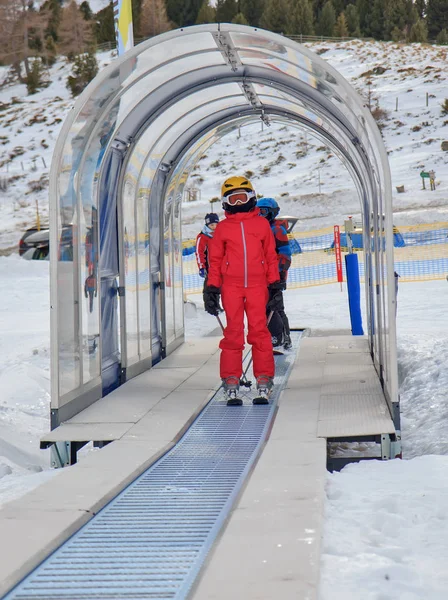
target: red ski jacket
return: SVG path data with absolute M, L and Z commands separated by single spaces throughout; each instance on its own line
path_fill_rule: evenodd
M 202 230 L 198 235 L 196 239 L 196 249 L 195 251 L 198 269 L 204 269 L 208 272 L 209 264 L 209 250 L 208 246 L 213 236 L 205 234 Z
M 278 259 L 275 248 L 275 241 L 268 221 L 259 215 L 258 209 L 247 213 L 226 214 L 226 218 L 217 225 L 213 238 L 209 243 L 209 260 L 208 285 L 220 288 L 222 284 L 227 284 L 248 287 L 266 285 L 279 281 Z

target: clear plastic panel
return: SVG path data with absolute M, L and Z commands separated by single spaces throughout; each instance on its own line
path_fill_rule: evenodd
M 219 111 L 240 104 L 247 107 L 247 101 L 239 88 L 236 84 L 231 88 L 236 94 L 228 97 L 216 98 L 216 93 L 211 89 L 196 93 L 168 108 L 164 113 L 151 123 L 151 127 L 144 132 L 138 143 L 138 147 L 143 151 L 150 152 L 153 162 L 157 160 L 160 162 L 164 153 L 174 141 L 192 125 L 208 115 L 213 114 Z M 153 148 L 157 140 L 163 136 L 163 149 L 155 158 Z
M 174 198 L 173 215 L 173 232 L 174 254 L 173 260 L 174 266 L 174 283 L 175 305 L 175 335 L 177 337 L 183 333 L 184 329 L 183 282 L 182 259 L 182 245 L 181 222 L 181 209 L 182 199 L 186 180 L 182 180 L 177 188 Z
M 59 164 L 58 197 L 58 220 L 60 224 L 58 240 L 58 264 L 57 268 L 58 290 L 57 304 L 58 312 L 59 395 L 63 396 L 94 379 L 99 377 L 101 368 L 98 347 L 100 302 L 98 275 L 98 223 L 97 188 L 104 151 L 114 130 L 116 114 L 113 110 L 102 116 L 101 111 L 102 95 L 110 95 L 118 84 L 117 70 L 87 101 L 74 123 L 65 141 Z
M 164 258 L 165 318 L 165 342 L 167 346 L 173 342 L 175 338 L 174 303 L 175 296 L 174 281 L 174 248 L 172 230 L 173 205 L 174 203 L 172 195 L 166 197 L 163 218 L 164 246 Z
M 211 32 L 197 32 L 193 35 L 181 35 L 177 37 L 171 37 L 155 45 L 149 43 L 149 48 L 143 49 L 147 44 L 143 43 L 141 53 L 132 59 L 135 63 L 132 74 L 127 77 L 126 82 L 127 87 L 150 73 L 150 80 L 145 80 L 149 86 L 148 91 L 154 88 L 150 82 L 154 74 L 154 69 L 164 68 L 165 72 L 165 79 L 168 74 L 171 76 L 173 65 L 178 64 L 186 58 L 189 68 L 183 71 L 191 70 L 191 67 L 200 68 L 209 62 L 209 55 L 221 55 L 218 50 Z
M 100 375 L 100 353 L 95 350 L 99 341 L 100 325 L 99 317 L 100 309 L 100 296 L 98 288 L 98 263 L 99 259 L 98 236 L 98 215 L 97 196 L 93 193 L 94 183 L 99 179 L 99 170 L 102 154 L 102 147 L 101 142 L 102 132 L 100 132 L 89 147 L 83 159 L 78 195 L 81 201 L 78 234 L 79 273 L 79 289 L 83 291 L 81 303 L 81 324 L 82 370 L 82 382 L 86 383 Z
M 137 361 L 139 352 L 138 343 L 138 299 L 137 276 L 137 233 L 135 223 L 135 203 L 136 187 L 137 181 L 131 172 L 127 171 L 123 183 L 122 206 L 123 240 L 123 266 L 126 294 L 125 298 L 126 344 L 126 367 Z
M 67 259 L 73 253 L 72 242 L 72 232 L 76 237 L 76 226 L 72 225 L 70 229 L 70 241 L 64 240 L 69 228 L 64 228 L 60 236 L 59 249 L 59 254 L 65 257 L 58 265 L 57 281 L 58 289 L 58 348 L 59 370 L 59 395 L 62 397 L 79 386 L 81 377 L 80 366 L 79 362 L 80 358 L 78 330 L 79 320 L 78 305 L 76 299 L 80 293 L 77 286 L 76 267 L 77 259 Z
M 139 349 L 140 357 L 149 355 L 151 348 L 151 308 L 150 289 L 151 285 L 150 262 L 150 241 L 149 218 L 149 206 L 146 194 L 140 193 L 140 188 L 137 198 L 136 214 L 138 237 L 137 243 L 138 249 L 138 299 L 139 321 Z
M 311 87 L 316 88 L 320 85 L 319 80 L 311 74 L 304 70 L 299 66 L 286 60 L 279 58 L 274 55 L 261 52 L 247 51 L 240 51 L 240 58 L 245 66 L 253 66 L 258 67 L 260 66 L 278 71 L 305 83 Z
M 170 64 L 168 72 L 165 64 L 160 66 L 151 73 L 150 78 L 146 77 L 135 82 L 121 97 L 120 113 L 119 120 L 120 124 L 141 101 L 149 97 L 152 92 L 169 81 L 196 69 L 200 69 L 209 66 L 224 65 L 225 61 L 220 53 L 218 51 L 211 53 L 191 57 L 187 56 L 180 59 L 174 63 Z M 228 95 L 227 86 L 220 86 L 223 94 Z M 213 89 L 216 98 L 217 90 L 215 86 Z M 194 79 L 194 73 L 190 76 Z M 204 89 L 202 93 L 208 92 Z

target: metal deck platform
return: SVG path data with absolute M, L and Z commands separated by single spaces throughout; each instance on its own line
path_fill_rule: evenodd
M 227 408 L 219 393 L 204 412 L 200 412 L 216 392 L 218 359 L 217 338 L 206 338 L 179 348 L 168 361 L 152 372 L 142 374 L 79 415 L 68 430 L 61 427 L 50 435 L 62 440 L 71 430 L 74 440 L 85 440 L 86 432 L 97 426 L 101 436 L 115 423 L 121 423 L 120 437 L 99 451 L 88 454 L 77 465 L 59 471 L 49 482 L 0 510 L 1 539 L 8 539 L 8 550 L 0 562 L 0 595 L 10 599 L 81 600 L 85 598 L 193 598 L 197 600 L 213 600 L 274 598 L 317 600 L 327 461 L 327 439 L 391 437 L 396 434 L 365 340 L 347 335 L 302 338 L 297 359 L 293 353 L 277 358 L 281 378 L 292 368 L 285 387 L 275 398 L 277 406 L 253 407 L 249 398 L 242 408 Z M 43 568 L 26 576 L 44 560 Z M 128 401 L 129 413 L 122 407 Z

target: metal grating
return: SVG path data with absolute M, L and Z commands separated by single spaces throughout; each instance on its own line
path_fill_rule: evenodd
M 126 600 L 186 598 L 218 533 L 259 453 L 274 416 L 278 397 L 286 382 L 299 345 L 300 332 L 293 332 L 293 349 L 285 355 L 276 357 L 276 385 L 269 406 L 252 406 L 251 393 L 244 394 L 247 399 L 242 407 L 227 407 L 221 390 L 216 394 L 175 447 L 131 484 L 7 595 L 3 600 L 72 600 L 117 599 Z

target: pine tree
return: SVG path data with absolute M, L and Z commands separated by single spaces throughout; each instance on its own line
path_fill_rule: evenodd
M 406 35 L 405 37 L 404 32 L 397 27 L 394 27 L 394 28 L 391 33 L 391 37 L 392 41 L 396 42 L 400 42 L 404 40 L 405 40 Z
M 372 6 L 370 0 L 356 0 L 356 7 L 358 12 L 359 18 L 359 22 L 360 30 L 362 35 L 367 37 L 371 35 L 370 24 L 371 20 Z
M 417 13 L 417 17 L 419 18 L 423 18 L 426 14 L 426 0 L 415 0 L 414 5 Z
M 312 0 L 314 18 L 315 22 L 317 22 L 320 15 L 325 4 L 326 0 Z
M 409 36 L 409 42 L 414 43 L 420 42 L 421 43 L 427 42 L 428 36 L 428 32 L 426 24 L 423 19 L 418 19 L 416 23 L 412 25 Z
M 240 0 L 239 5 L 240 10 L 244 15 L 249 25 L 256 27 L 260 26 L 261 17 L 264 9 L 265 0 Z
M 76 56 L 74 60 L 72 74 L 67 79 L 67 87 L 71 90 L 73 97 L 79 95 L 96 75 L 98 72 L 98 64 L 95 56 L 93 53 L 87 52 Z
M 45 42 L 46 32 L 51 14 L 49 10 L 43 7 L 38 12 L 31 8 L 28 14 L 28 45 L 29 49 L 34 50 L 33 55 L 42 55 L 45 51 Z M 41 67 L 36 67 L 33 65 L 35 69 Z
M 333 36 L 333 32 L 335 25 L 336 21 L 336 17 L 334 8 L 331 0 L 328 0 L 323 7 L 319 17 L 318 26 L 318 35 L 326 37 L 330 37 Z
M 284 33 L 289 30 L 289 7 L 288 0 L 267 0 L 264 9 L 261 19 L 261 26 L 266 29 L 278 33 Z
M 61 10 L 62 12 L 61 4 L 59 0 L 48 0 L 42 5 L 41 10 L 47 10 L 50 14 L 45 35 L 52 37 L 54 41 L 58 41 L 58 36 L 57 32 L 58 30 L 61 18 Z
M 370 28 L 370 35 L 376 39 L 380 40 L 384 39 L 385 20 L 386 0 L 374 0 L 372 11 L 370 17 L 369 30 Z
M 417 7 L 415 5 L 414 0 L 405 0 L 405 15 L 406 13 L 405 20 L 406 20 L 405 31 L 409 31 L 413 24 L 420 18 Z
M 442 29 L 448 29 L 448 0 L 427 0 L 427 8 L 426 12 L 427 16 L 426 23 L 427 21 L 428 34 L 430 39 L 434 39 Z
M 359 14 L 357 7 L 353 4 L 349 4 L 345 10 L 345 14 L 347 25 L 348 32 L 350 37 L 361 37 L 360 24 Z
M 394 28 L 398 28 L 399 30 L 403 30 L 407 21 L 406 0 L 388 0 L 385 6 L 384 17 L 384 27 L 382 35 L 382 39 L 391 40 L 391 33 Z
M 140 27 L 139 32 L 141 36 L 145 38 L 158 35 L 171 29 L 170 23 L 167 16 L 164 1 L 162 0 L 143 0 L 140 17 Z
M 314 35 L 313 12 L 311 4 L 309 0 L 296 0 L 293 7 L 290 31 L 292 35 L 299 35 L 312 36 Z
M 347 38 L 348 36 L 348 28 L 346 18 L 344 12 L 342 12 L 338 17 L 336 23 L 334 27 L 334 34 L 336 37 L 343 38 Z
M 210 5 L 209 0 L 204 0 L 200 10 L 197 17 L 196 24 L 202 24 L 211 23 L 215 22 L 215 8 Z
M 102 44 L 108 42 L 115 42 L 115 30 L 113 12 L 113 4 L 109 3 L 108 5 L 97 13 L 96 14 L 96 22 L 95 33 L 96 39 L 98 44 Z
M 44 73 L 45 73 L 43 64 L 39 58 L 33 60 L 31 68 L 30 74 L 27 78 L 26 83 L 27 90 L 29 95 L 35 94 L 44 83 Z
M 437 44 L 442 45 L 448 45 L 448 33 L 446 29 L 442 29 L 437 36 L 436 40 Z
M 140 18 L 141 12 L 142 0 L 132 0 L 131 4 L 132 16 L 132 24 L 133 28 L 134 38 L 141 36 L 140 31 Z M 113 8 L 113 2 L 111 1 L 112 6 Z
M 91 21 L 93 18 L 93 13 L 87 0 L 84 0 L 79 6 L 80 11 L 82 12 L 86 21 Z
M 181 27 L 193 25 L 196 23 L 201 6 L 202 6 L 203 0 L 166 0 L 166 10 L 169 21 L 170 20 L 177 26 Z
M 245 16 L 242 12 L 238 12 L 232 20 L 232 23 L 243 25 L 248 25 L 248 22 Z
M 236 0 L 217 0 L 216 7 L 216 22 L 221 23 L 230 23 L 235 16 L 238 12 L 238 6 Z
M 85 21 L 83 14 L 79 9 L 76 0 L 71 0 L 70 4 L 63 8 L 61 21 L 58 33 L 59 40 L 57 45 L 60 53 L 72 60 L 77 56 L 93 49 L 95 42 L 93 31 L 93 23 Z
M 347 5 L 347 1 L 345 0 L 332 0 L 333 7 L 337 16 L 339 16 L 340 13 L 344 12 Z
M 45 40 L 45 57 L 44 59 L 47 66 L 52 66 L 56 62 L 57 50 L 55 41 L 51 35 L 48 35 Z
M 32 67 L 29 58 L 45 52 L 45 38 L 51 11 L 45 8 L 36 11 L 31 3 L 24 0 L 1 0 L 0 5 L 0 60 L 13 66 L 20 81 L 25 83 L 37 74 L 35 69 L 32 74 Z M 25 69 L 25 77 L 22 73 L 22 64 Z

